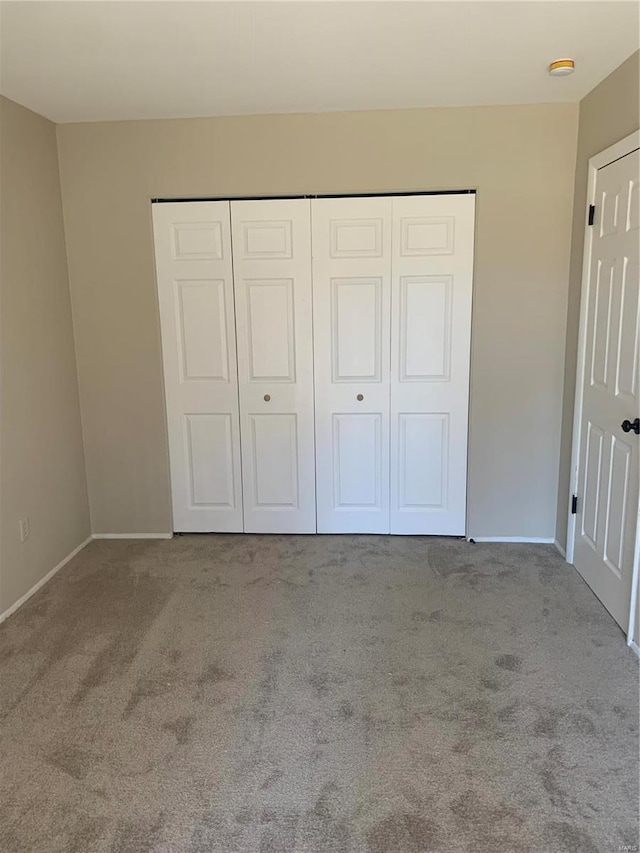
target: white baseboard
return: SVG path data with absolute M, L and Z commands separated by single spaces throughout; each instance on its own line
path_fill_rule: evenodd
M 473 540 L 478 543 L 511 543 L 534 544 L 554 544 L 555 542 L 554 538 L 522 537 L 501 537 L 497 536 L 493 537 L 483 537 L 473 536 Z
M 563 546 L 559 543 L 557 539 L 555 539 L 553 543 L 558 551 L 565 560 L 566 560 L 566 552 Z
M 636 655 L 639 659 L 640 657 L 640 648 L 636 642 L 632 641 L 628 643 L 629 646 Z
M 125 539 L 129 540 L 138 539 L 169 539 L 173 538 L 173 533 L 94 533 L 92 537 L 94 539 Z
M 0 616 L 0 624 L 18 609 L 43 586 L 62 568 L 86 546 L 91 541 L 93 537 L 89 536 L 42 578 L 26 593 L 20 598 L 4 612 Z

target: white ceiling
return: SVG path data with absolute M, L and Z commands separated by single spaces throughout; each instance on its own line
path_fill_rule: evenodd
M 639 4 L 631 2 L 388 2 L 49 2 L 1 2 L 0 7 L 0 92 L 57 122 L 421 107 L 578 101 L 639 46 Z M 549 61 L 566 56 L 575 58 L 577 69 L 573 77 L 553 79 L 545 71 Z

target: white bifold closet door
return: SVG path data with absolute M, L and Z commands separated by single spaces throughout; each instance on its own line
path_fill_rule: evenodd
M 316 528 L 311 262 L 310 202 L 306 199 L 290 200 L 231 201 L 241 432 L 244 526 L 245 532 L 280 533 L 314 533 Z
M 316 407 L 317 505 L 318 533 L 383 533 L 465 535 L 466 517 L 467 437 L 474 217 L 474 195 L 453 195 L 323 199 L 312 201 L 312 223 Z
M 312 202 L 313 273 L 315 366 L 317 491 L 317 528 L 319 533 L 389 533 L 390 377 L 390 344 L 392 198 L 320 198 Z
M 390 533 L 404 534 L 465 535 L 466 526 L 467 444 L 475 195 L 469 194 L 394 197 L 393 201 L 391 365 L 391 430 Z
M 153 217 L 165 384 L 174 530 L 178 532 L 243 531 L 237 372 L 229 202 L 154 203 Z
M 169 441 L 174 531 L 293 533 L 385 533 L 465 535 L 469 364 L 474 220 L 474 195 L 437 195 L 154 204 L 153 215 Z

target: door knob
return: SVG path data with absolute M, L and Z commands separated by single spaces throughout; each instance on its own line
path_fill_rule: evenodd
M 364 399 L 363 394 L 359 394 L 358 393 L 357 398 L 358 401 L 362 401 Z
M 621 425 L 622 430 L 626 433 L 628 433 L 631 431 L 635 432 L 635 434 L 640 434 L 640 417 L 636 417 L 634 421 L 624 420 Z
M 271 396 L 269 394 L 265 394 L 263 399 L 264 399 L 265 402 L 269 402 L 271 400 Z

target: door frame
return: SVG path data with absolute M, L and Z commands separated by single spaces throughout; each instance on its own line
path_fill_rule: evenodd
M 153 232 L 153 209 L 155 205 L 186 203 L 227 202 L 231 205 L 234 201 L 279 201 L 305 199 L 356 199 L 431 196 L 470 195 L 477 201 L 479 191 L 478 187 L 465 186 L 453 189 L 436 189 L 327 193 L 312 193 L 272 195 L 175 196 L 153 196 L 149 197 L 154 270 L 156 283 L 156 307 L 159 312 L 159 286 L 157 266 L 155 236 Z M 469 519 L 471 410 L 472 401 L 473 367 L 472 361 L 473 349 L 475 302 L 476 295 L 475 291 L 478 217 L 476 204 L 474 208 L 473 246 L 471 291 L 471 312 L 469 332 L 469 373 L 467 387 L 467 413 L 465 527 L 465 534 L 451 538 L 464 538 L 472 542 L 468 528 Z M 170 499 L 171 532 L 167 534 L 170 539 L 175 534 L 170 457 L 168 437 L 168 413 L 166 403 L 166 384 L 164 364 L 164 350 L 160 333 L 161 345 L 162 389 L 164 402 L 166 449 L 166 459 Z M 545 539 L 536 540 L 507 537 L 508 541 L 553 541 Z M 489 541 L 503 541 L 494 537 Z M 317 500 L 317 480 L 316 482 L 316 502 Z
M 579 470 L 579 456 L 582 425 L 583 399 L 583 388 L 586 359 L 586 327 L 591 283 L 590 266 L 593 232 L 588 222 L 589 207 L 595 200 L 597 171 L 640 148 L 640 129 L 630 134 L 589 159 L 583 250 L 580 311 L 575 396 L 573 414 L 573 429 L 568 508 L 567 539 L 566 558 L 567 562 L 573 564 L 576 529 L 576 515 L 571 512 L 572 498 L 577 489 Z M 628 641 L 632 640 L 635 614 L 635 593 L 638 585 L 638 562 L 636 558 L 633 568 L 632 589 L 627 636 Z M 636 553 L 638 544 L 639 530 L 636 535 Z

